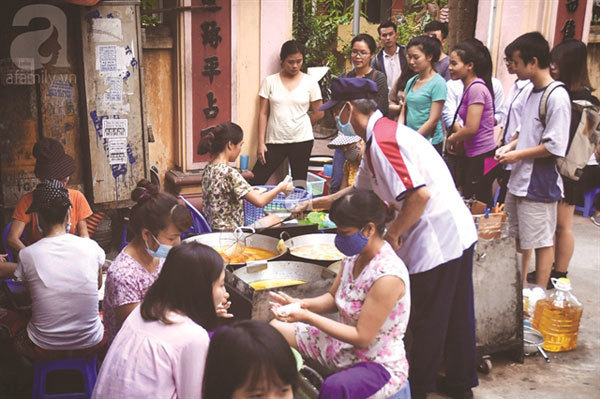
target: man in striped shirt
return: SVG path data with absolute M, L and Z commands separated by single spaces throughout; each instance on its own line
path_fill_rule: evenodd
M 371 189 L 388 204 L 396 218 L 388 225 L 385 237 L 408 267 L 411 280 L 411 316 L 408 328 L 412 332 L 413 341 L 409 352 L 410 378 L 412 398 L 425 398 L 427 393 L 436 390 L 436 377 L 444 358 L 446 369 L 445 392 L 453 398 L 472 398 L 471 388 L 477 385 L 472 271 L 473 249 L 477 236 L 472 217 L 456 189 L 448 168 L 440 156 L 424 137 L 407 127 L 384 117 L 372 99 L 376 91 L 376 84 L 365 79 L 342 78 L 332 81 L 332 97 L 321 109 L 333 108 L 334 114 L 343 108 L 348 110 L 339 114 L 342 125 L 350 122 L 355 133 L 366 142 L 366 149 L 354 186 L 298 206 L 296 211 L 304 211 L 310 207 L 327 209 L 333 201 L 353 189 Z

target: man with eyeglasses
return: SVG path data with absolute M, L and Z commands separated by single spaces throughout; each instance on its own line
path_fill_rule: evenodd
M 521 123 L 521 114 L 525 103 L 532 89 L 533 85 L 529 79 L 519 79 L 517 78 L 511 87 L 505 102 L 501 108 L 503 132 L 501 145 L 505 145 L 517 139 Z M 508 182 L 512 167 L 511 163 L 504 165 L 504 174 L 499 178 L 499 182 L 501 190 L 498 200 L 499 203 L 504 203 L 506 195 Z M 512 75 L 515 74 L 513 61 L 510 54 L 506 54 L 504 60 L 508 73 Z M 529 262 L 529 255 L 526 261 L 524 257 L 524 262 Z M 505 51 L 510 50 L 508 46 Z
M 387 80 L 388 90 L 391 90 L 396 80 L 400 75 L 403 69 L 408 67 L 405 54 L 405 47 L 397 43 L 397 25 L 391 21 L 386 21 L 379 25 L 378 30 L 380 42 L 382 48 L 373 59 L 372 64 L 373 68 L 380 71 L 385 75 Z

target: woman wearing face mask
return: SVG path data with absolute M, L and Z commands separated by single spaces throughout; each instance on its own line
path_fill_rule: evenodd
M 364 150 L 364 143 L 360 137 L 356 135 L 349 136 L 342 134 L 338 134 L 338 136 L 328 144 L 328 148 L 342 151 L 344 156 L 343 175 L 340 188 L 341 190 L 349 186 L 353 186 L 356 176 L 357 175 Z
M 129 219 L 129 229 L 134 235 L 133 239 L 116 257 L 109 268 L 107 274 L 105 292 L 103 303 L 104 321 L 108 343 L 112 342 L 124 321 L 131 312 L 143 299 L 148 289 L 157 278 L 162 268 L 163 263 L 171 247 L 180 244 L 180 235 L 191 227 L 192 223 L 191 215 L 185 206 L 179 204 L 174 196 L 166 193 L 160 193 L 158 187 L 145 180 L 141 180 L 131 194 L 131 200 L 138 202 L 131 209 Z
M 441 43 L 435 38 L 427 36 L 417 36 L 408 43 L 407 50 L 408 65 L 417 75 L 410 79 L 407 84 L 406 97 L 406 103 L 401 112 L 399 121 L 426 137 L 441 156 L 443 143 L 443 134 L 440 119 L 447 92 L 445 79 L 435 71 L 434 67 L 439 58 L 441 51 Z
M 336 200 L 330 209 L 330 217 L 338 225 L 338 233 L 335 240 L 336 247 L 347 256 L 342 265 L 330 292 L 315 298 L 297 299 L 280 292 L 271 294 L 273 312 L 276 319 L 271 322 L 284 336 L 290 345 L 299 350 L 303 356 L 313 359 L 329 369 L 340 370 L 325 380 L 319 398 L 387 398 L 393 395 L 397 398 L 410 398 L 410 390 L 407 378 L 408 370 L 403 338 L 409 318 L 410 304 L 409 280 L 407 268 L 383 237 L 387 212 L 385 205 L 373 191 L 355 190 Z M 334 321 L 321 315 L 338 311 L 341 321 Z M 298 302 L 301 307 L 294 309 L 280 309 L 280 306 Z

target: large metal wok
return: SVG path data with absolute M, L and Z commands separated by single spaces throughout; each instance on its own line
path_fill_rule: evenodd
M 334 272 L 320 266 L 310 263 L 291 261 L 278 261 L 264 262 L 253 262 L 232 272 L 226 271 L 226 285 L 231 296 L 230 299 L 232 303 L 231 312 L 236 318 L 245 319 L 249 318 L 269 321 L 272 317 L 269 302 L 269 291 L 280 291 L 297 298 L 315 297 L 327 292 L 331 287 L 336 276 Z M 307 281 L 303 284 L 283 286 L 260 290 L 256 290 L 249 285 L 252 283 L 267 280 L 296 280 Z
M 238 237 L 232 232 L 215 232 L 195 236 L 185 239 L 184 242 L 194 241 L 204 244 L 213 248 L 226 248 L 235 243 Z M 278 239 L 264 235 L 259 234 L 241 233 L 240 238 L 245 241 L 246 247 L 257 247 L 278 254 L 265 260 L 273 260 L 279 258 L 286 253 L 279 254 L 277 249 Z M 230 263 L 228 264 L 231 268 L 235 269 L 245 265 L 247 263 Z
M 316 246 L 322 244 L 328 244 L 335 245 L 334 242 L 336 234 L 328 233 L 317 233 L 315 234 L 308 234 L 295 237 L 289 239 L 284 242 L 293 257 L 302 260 L 304 260 L 324 266 L 331 264 L 344 258 L 342 257 L 338 259 L 328 260 L 320 258 L 319 254 L 316 250 L 313 256 L 309 257 L 305 256 L 300 256 L 293 253 L 294 248 L 313 245 Z

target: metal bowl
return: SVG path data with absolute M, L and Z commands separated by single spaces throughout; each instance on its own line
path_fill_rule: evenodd
M 524 333 L 523 337 L 524 341 L 524 348 L 525 354 L 529 355 L 537 353 L 539 350 L 538 348 L 542 346 L 544 342 L 544 338 L 542 334 L 537 330 L 533 328 L 528 326 L 524 326 Z

